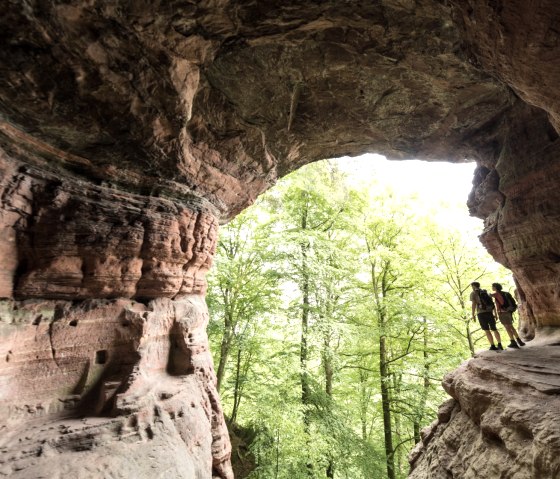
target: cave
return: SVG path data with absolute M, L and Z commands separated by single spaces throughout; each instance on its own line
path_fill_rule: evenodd
M 478 163 L 467 205 L 471 215 L 484 219 L 481 241 L 495 259 L 513 272 L 521 304 L 524 337 L 533 338 L 523 361 L 472 359 L 444 380 L 452 397 L 411 455 L 411 478 L 483 477 L 554 478 L 560 474 L 559 377 L 560 274 L 559 135 L 560 129 L 560 3 L 555 1 L 493 0 L 260 1 L 75 1 L 22 0 L 2 2 L 0 66 L 0 327 L 0 475 L 16 478 L 57 477 L 153 477 L 163 470 L 168 478 L 232 478 L 229 438 L 215 384 L 215 375 L 207 341 L 206 273 L 211 266 L 220 225 L 233 218 L 279 178 L 305 164 L 325 158 L 380 153 L 389 158 Z

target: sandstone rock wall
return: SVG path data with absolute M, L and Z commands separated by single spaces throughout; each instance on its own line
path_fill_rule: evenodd
M 216 246 L 217 220 L 211 207 L 196 197 L 183 199 L 181 203 L 165 198 L 132 194 L 106 186 L 98 186 L 70 176 L 62 177 L 53 173 L 12 161 L 0 152 L 0 167 L 3 173 L 0 179 L 0 194 L 5 233 L 0 241 L 0 248 L 11 254 L 9 263 L 0 266 L 0 296 L 21 298 L 42 297 L 76 300 L 90 298 L 132 298 L 149 299 L 189 294 L 205 294 L 205 278 Z
M 231 478 L 229 439 L 215 385 L 215 376 L 206 334 L 208 317 L 204 296 L 206 288 L 205 274 L 210 266 L 217 241 L 217 221 L 214 208 L 202 199 L 193 196 L 180 199 L 140 195 L 102 184 L 97 185 L 70 174 L 63 175 L 32 162 L 22 163 L 4 154 L 0 155 L 1 253 L 11 260 L 2 263 L 0 271 L 0 358 L 0 430 L 0 474 L 15 477 L 56 477 L 62 473 L 75 477 L 102 477 L 106 470 L 124 477 L 152 477 L 150 471 L 176 478 Z
M 470 213 L 485 220 L 485 227 L 480 239 L 497 261 L 511 269 L 514 274 L 520 299 L 524 334 L 530 338 L 534 337 L 536 328 L 559 324 L 558 296 L 560 292 L 558 280 L 560 271 L 558 267 L 558 233 L 560 226 L 560 210 L 555 199 L 560 174 L 558 164 L 560 159 L 558 134 L 550 124 L 545 114 L 524 106 L 519 111 L 518 118 L 508 123 L 508 137 L 495 161 L 480 167 L 475 175 L 474 186 L 468 202 Z
M 0 215 L 1 379 L 2 454 L 0 473 L 25 477 L 66 472 L 75 477 L 92 477 L 104 469 L 134 477 L 151 477 L 150 454 L 158 471 L 169 471 L 167 477 L 230 477 L 227 440 L 205 336 L 205 274 L 211 264 L 218 223 L 234 216 L 283 175 L 306 163 L 329 157 L 375 152 L 398 158 L 478 162 L 469 209 L 486 221 L 481 239 L 496 259 L 512 269 L 518 283 L 525 322 L 522 329 L 528 337 L 549 335 L 543 327 L 560 325 L 558 155 L 560 67 L 558 57 L 558 1 L 415 0 L 271 2 L 101 1 L 52 2 L 45 0 L 3 1 L 0 22 Z M 465 403 L 480 397 L 451 391 L 461 405 L 463 427 L 482 435 L 484 425 Z M 459 457 L 472 463 L 473 455 L 458 447 Z M 81 469 L 83 457 L 92 457 L 92 469 Z M 166 447 L 173 459 L 166 463 L 162 455 Z
M 129 300 L 92 300 L 80 302 L 33 300 L 2 303 L 0 330 L 2 337 L 0 375 L 1 405 L 0 474 L 15 478 L 57 477 L 61 474 L 79 478 L 105 477 L 108 472 L 111 476 L 190 478 L 233 477 L 229 464 L 229 439 L 215 387 L 215 379 L 206 334 L 208 316 L 203 296 L 189 295 L 178 299 L 160 299 L 144 304 Z

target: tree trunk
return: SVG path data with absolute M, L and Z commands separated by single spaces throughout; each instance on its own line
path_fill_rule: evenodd
M 421 439 L 420 432 L 420 424 L 418 420 L 415 420 L 413 423 L 413 430 L 414 440 L 415 444 L 419 443 Z
M 459 292 L 458 297 L 461 308 L 463 312 L 463 316 L 462 318 L 465 323 L 466 332 L 465 332 L 471 357 L 475 356 L 474 342 L 472 336 L 471 326 L 471 322 L 470 316 L 464 313 L 467 307 L 463 298 L 462 294 Z M 461 283 L 461 279 L 462 278 L 458 277 L 459 290 L 462 291 Z
M 280 439 L 280 435 L 279 430 L 277 427 L 276 441 L 275 462 L 275 479 L 278 479 L 279 471 L 279 451 L 280 445 L 279 447 Z
M 371 276 L 372 290 L 375 306 L 375 310 L 379 332 L 379 356 L 380 388 L 382 403 L 382 410 L 384 430 L 384 445 L 386 456 L 387 479 L 395 479 L 395 468 L 392 429 L 390 388 L 389 354 L 385 330 L 387 321 L 384 301 L 388 292 L 387 280 L 386 280 L 390 265 L 390 261 L 381 261 L 381 265 L 377 271 L 378 264 L 376 260 L 371 263 Z M 367 241 L 368 252 L 371 252 L 371 246 Z
M 413 424 L 415 444 L 421 441 L 420 431 L 425 412 L 426 405 L 430 386 L 429 371 L 430 370 L 428 349 L 429 339 L 429 334 L 427 322 L 427 318 L 423 317 L 424 328 L 423 333 L 423 360 L 424 364 L 423 371 L 423 388 L 417 417 Z
M 361 433 L 361 437 L 364 442 L 368 439 L 368 434 L 367 425 L 368 427 L 367 418 L 368 404 L 369 404 L 371 395 L 368 393 L 367 380 L 367 375 L 364 371 L 360 370 L 359 372 L 360 384 L 360 413 Z
M 310 416 L 309 412 L 310 398 L 310 390 L 308 372 L 308 332 L 309 320 L 310 298 L 310 279 L 308 265 L 308 255 L 310 247 L 308 241 L 304 240 L 301 244 L 302 265 L 301 274 L 302 303 L 301 324 L 300 368 L 301 392 L 302 403 L 304 411 L 303 416 L 305 433 L 309 442 L 310 436 Z M 303 232 L 307 229 L 307 211 L 304 211 L 301 220 L 301 228 Z M 313 477 L 313 463 L 309 460 L 307 466 L 308 477 Z
M 239 347 L 237 356 L 236 369 L 236 375 L 234 389 L 233 407 L 231 415 L 231 422 L 235 423 L 238 411 L 241 398 L 240 383 L 241 358 L 242 354 L 242 349 L 243 348 Z
M 471 357 L 475 357 L 475 353 L 474 344 L 472 336 L 472 332 L 470 329 L 470 322 L 467 318 L 466 330 L 466 334 L 471 355 Z
M 225 372 L 226 365 L 229 355 L 231 346 L 232 334 L 230 323 L 230 321 L 226 320 L 220 349 L 220 356 L 216 375 L 217 377 L 217 388 L 219 393 L 222 384 Z
M 332 357 L 330 347 L 330 327 L 325 334 L 323 357 L 323 366 L 325 378 L 325 392 L 329 399 L 332 400 L 333 390 L 333 377 L 334 373 Z M 329 455 L 327 462 L 326 477 L 331 479 L 334 478 L 334 459 Z M 331 414 L 330 407 L 330 402 L 328 408 L 330 414 Z
M 395 479 L 395 471 L 393 446 L 391 413 L 390 402 L 390 393 L 389 384 L 390 378 L 388 364 L 388 355 L 385 335 L 382 333 L 379 339 L 379 357 L 380 379 L 380 386 L 382 402 L 382 408 L 384 431 L 384 442 L 386 458 L 387 475 L 388 479 Z

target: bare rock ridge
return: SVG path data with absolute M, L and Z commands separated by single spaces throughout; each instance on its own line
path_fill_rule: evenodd
M 233 1 L 87 1 L 3 0 L 0 21 L 0 371 L 0 475 L 15 477 L 99 477 L 103 470 L 125 477 L 152 477 L 165 471 L 166 478 L 231 478 L 230 451 L 206 337 L 205 275 L 212 263 L 219 223 L 235 216 L 280 177 L 302 165 L 323 158 L 375 152 L 395 158 L 478 162 L 469 203 L 470 213 L 486 220 L 481 240 L 496 259 L 514 271 L 522 301 L 525 336 L 549 339 L 560 324 L 560 209 L 558 205 L 560 106 L 560 3 L 553 1 L 414 0 L 273 2 Z M 440 439 L 456 433 L 491 439 L 515 459 L 520 477 L 558 465 L 542 455 L 558 453 L 555 426 L 543 420 L 510 444 L 498 429 L 507 431 L 508 417 L 498 415 L 494 409 L 521 396 L 496 394 L 502 380 L 488 371 L 514 367 L 518 356 L 507 353 L 497 358 L 480 357 L 454 373 L 446 387 L 457 402 L 439 420 L 457 427 L 436 427 L 413 457 L 415 477 L 469 477 L 473 455 L 458 444 L 452 455 Z M 555 354 L 554 346 L 536 346 L 522 367 L 533 370 Z M 520 443 L 539 449 L 530 461 L 522 458 Z M 521 391 L 535 391 L 533 376 L 514 385 Z M 546 377 L 558 377 L 558 368 L 551 359 Z M 472 408 L 483 396 L 489 414 Z M 453 460 L 466 462 L 465 470 L 450 467 Z M 552 399 L 557 392 L 552 386 L 542 393 Z

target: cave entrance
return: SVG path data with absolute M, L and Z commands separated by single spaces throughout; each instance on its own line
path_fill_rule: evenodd
M 420 430 L 434 420 L 436 409 L 447 396 L 440 385 L 444 374 L 481 349 L 487 349 L 484 333 L 471 321 L 470 282 L 478 279 L 487 289 L 495 280 L 511 288 L 510 273 L 493 261 L 478 240 L 482 221 L 469 216 L 466 204 L 476 164 L 412 161 L 389 161 L 377 154 L 356 158 L 342 158 L 307 165 L 282 179 L 250 208 L 221 229 L 216 263 L 209 277 L 210 336 L 225 413 L 235 431 L 252 431 L 253 441 L 276 445 L 259 451 L 261 466 L 300 464 L 301 470 L 323 468 L 328 478 L 331 470 L 353 477 L 385 477 L 385 469 L 394 471 L 392 477 L 404 477 L 408 469 L 406 454 L 420 439 Z M 385 450 L 386 464 L 354 455 L 348 444 L 372 453 Z

